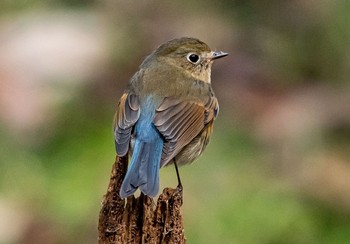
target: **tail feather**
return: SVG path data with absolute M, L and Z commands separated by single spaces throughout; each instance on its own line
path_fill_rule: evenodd
M 159 172 L 161 157 L 162 153 L 163 141 L 160 136 L 157 136 L 150 141 L 143 141 L 139 139 L 136 140 L 130 165 L 124 179 L 120 190 L 120 194 L 121 198 L 125 198 L 131 195 L 139 188 L 145 195 L 153 197 L 158 193 L 159 187 Z

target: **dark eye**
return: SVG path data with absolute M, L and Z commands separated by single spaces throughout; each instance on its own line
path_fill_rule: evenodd
M 191 62 L 193 63 L 197 63 L 198 62 L 200 58 L 197 54 L 191 53 L 187 55 L 187 59 Z

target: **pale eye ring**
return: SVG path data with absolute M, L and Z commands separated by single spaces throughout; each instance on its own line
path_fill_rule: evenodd
M 199 54 L 198 56 L 196 53 L 189 53 L 187 56 L 187 60 L 194 64 L 197 64 L 200 60 Z

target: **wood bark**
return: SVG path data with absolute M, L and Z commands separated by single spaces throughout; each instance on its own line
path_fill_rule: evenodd
M 103 196 L 102 206 L 99 216 L 99 223 L 98 228 L 100 244 L 131 243 L 186 243 L 183 225 L 183 218 L 181 212 L 181 208 L 183 201 L 182 189 L 178 187 L 175 189 L 169 188 L 165 188 L 158 198 L 156 204 L 153 199 L 142 194 L 137 198 L 133 196 L 129 197 L 125 200 L 120 198 L 119 193 L 121 185 L 127 170 L 128 161 L 128 157 L 117 157 L 113 166 L 107 193 Z

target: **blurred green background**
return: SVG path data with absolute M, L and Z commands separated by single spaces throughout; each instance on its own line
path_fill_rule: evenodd
M 319 1 L 296 0 L 286 1 L 247 0 L 243 1 L 192 1 L 36 0 L 1 0 L 0 5 L 0 228 L 0 243 L 96 243 L 98 218 L 102 197 L 106 191 L 115 154 L 112 130 L 112 122 L 117 103 L 128 81 L 146 55 L 162 43 L 175 37 L 188 36 L 200 38 L 214 49 L 230 52 L 230 56 L 215 63 L 212 74 L 213 86 L 220 103 L 220 114 L 216 122 L 213 139 L 203 156 L 190 166 L 180 168 L 184 189 L 184 224 L 188 243 L 350 243 L 350 2 L 345 0 Z M 176 186 L 176 176 L 173 166 L 161 170 L 161 187 Z

